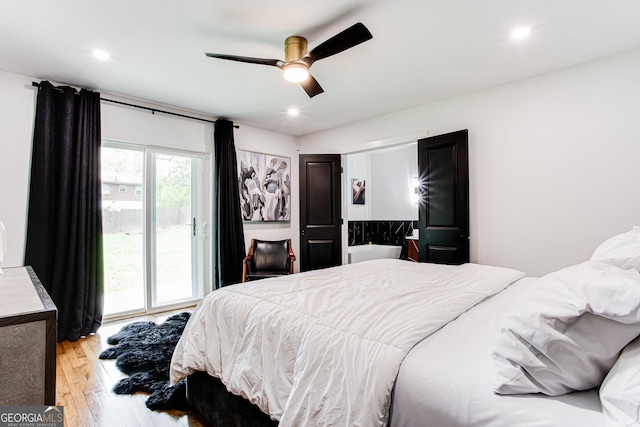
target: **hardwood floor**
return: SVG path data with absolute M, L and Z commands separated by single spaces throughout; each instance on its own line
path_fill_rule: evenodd
M 96 334 L 74 342 L 65 341 L 57 345 L 56 400 L 56 404 L 64 406 L 65 427 L 85 426 L 148 427 L 177 426 L 206 427 L 210 426 L 196 414 L 178 411 L 161 412 L 148 410 L 145 403 L 147 395 L 139 393 L 135 395 L 117 395 L 111 391 L 119 379 L 126 377 L 115 366 L 115 360 L 102 360 L 97 357 L 108 345 L 105 340 L 127 323 L 150 320 L 156 322 L 163 322 L 173 312 L 135 318 L 104 324 Z

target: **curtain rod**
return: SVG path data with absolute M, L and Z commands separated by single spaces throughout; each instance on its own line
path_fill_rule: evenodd
M 154 115 L 156 112 L 190 119 L 211 123 L 215 123 L 216 121 L 201 118 L 172 112 L 144 106 L 123 102 L 101 97 L 100 100 L 103 101 L 127 106 L 141 109 L 151 111 Z M 40 83 L 32 82 L 32 86 L 40 87 Z M 55 87 L 52 89 L 61 91 L 63 90 L 59 88 Z M 236 129 L 240 127 L 237 125 L 232 126 Z

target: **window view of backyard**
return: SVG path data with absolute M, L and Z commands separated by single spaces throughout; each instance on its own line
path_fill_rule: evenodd
M 105 293 L 104 310 L 107 315 L 144 308 L 144 247 L 142 223 L 143 201 L 143 187 L 144 153 L 140 151 L 125 150 L 106 147 L 102 147 L 102 187 L 103 235 L 105 282 Z
M 156 181 L 156 208 L 155 251 L 156 267 L 156 301 L 161 303 L 190 297 L 194 295 L 192 275 L 192 257 L 191 182 L 191 158 L 163 155 L 156 155 L 155 159 Z
M 105 272 L 105 316 L 123 312 L 145 309 L 145 293 L 154 295 L 152 305 L 193 297 L 191 250 L 191 158 L 155 154 L 154 159 L 155 205 L 154 212 L 149 217 L 156 221 L 150 249 L 151 257 L 145 256 L 144 213 L 144 152 L 103 146 L 102 153 L 103 237 Z M 146 259 L 150 259 L 152 278 L 145 278 Z

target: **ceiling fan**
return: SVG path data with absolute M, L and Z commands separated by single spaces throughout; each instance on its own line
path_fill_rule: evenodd
M 285 41 L 285 61 L 276 59 L 266 59 L 214 53 L 205 53 L 209 57 L 256 64 L 275 66 L 283 70 L 285 78 L 290 82 L 299 82 L 310 98 L 325 92 L 317 81 L 308 71 L 314 62 L 334 55 L 360 44 L 372 38 L 370 31 L 361 23 L 357 23 L 327 40 L 307 53 L 307 40 L 300 36 L 290 36 Z

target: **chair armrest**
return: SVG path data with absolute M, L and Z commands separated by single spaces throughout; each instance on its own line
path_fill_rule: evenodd
M 249 252 L 244 258 L 243 261 L 243 271 L 242 282 L 246 282 L 247 276 L 247 275 L 250 271 L 250 264 L 253 260 L 254 254 L 254 248 L 253 239 L 250 247 Z
M 294 253 L 293 252 L 291 243 L 289 240 L 289 254 L 290 264 L 289 262 L 290 270 L 290 274 L 293 274 L 294 272 L 294 264 L 293 264 L 296 259 L 296 257 Z
M 245 256 L 244 261 L 245 262 L 253 260 L 254 254 L 254 248 L 253 241 L 247 255 Z

